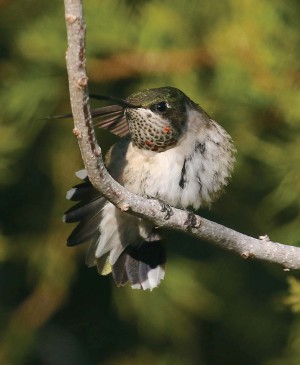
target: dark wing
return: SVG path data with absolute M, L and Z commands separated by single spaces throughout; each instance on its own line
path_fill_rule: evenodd
M 124 113 L 124 108 L 118 105 L 113 105 L 104 107 L 100 108 L 94 109 L 91 112 L 93 119 L 96 119 L 94 123 L 95 127 L 106 129 L 118 136 L 122 137 L 128 134 L 129 130 L 127 122 Z
M 126 136 L 129 132 L 128 125 L 124 113 L 124 107 L 117 105 L 108 106 L 91 110 L 91 116 L 97 121 L 94 121 L 94 126 L 96 127 L 105 129 L 120 137 Z M 48 117 L 41 119 L 59 119 L 72 118 L 72 114 L 61 115 Z

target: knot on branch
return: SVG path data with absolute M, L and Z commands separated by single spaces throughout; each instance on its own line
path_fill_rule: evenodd
M 270 242 L 270 239 L 268 235 L 266 234 L 264 235 L 259 236 L 259 239 L 266 242 Z
M 249 251 L 245 251 L 241 253 L 241 257 L 244 259 L 254 258 L 255 257 L 254 254 Z
M 121 211 L 126 212 L 130 209 L 130 205 L 126 203 L 121 202 L 121 203 L 118 204 L 118 207 Z
M 75 127 L 73 130 L 73 134 L 79 139 L 81 139 L 82 138 L 82 134 L 80 130 L 79 129 Z
M 65 18 L 66 20 L 69 24 L 73 24 L 77 19 L 77 17 L 75 15 L 71 14 L 66 14 Z
M 83 76 L 79 78 L 77 82 L 78 86 L 81 88 L 83 88 L 87 86 L 88 81 L 88 77 L 84 76 Z

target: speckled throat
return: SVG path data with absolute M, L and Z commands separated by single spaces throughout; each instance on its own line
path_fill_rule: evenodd
M 170 119 L 157 114 L 148 109 L 140 108 L 135 109 L 126 109 L 125 114 L 128 123 L 132 141 L 135 146 L 141 149 L 161 152 L 166 150 L 175 145 L 182 135 L 183 127 L 183 122 L 174 124 Z

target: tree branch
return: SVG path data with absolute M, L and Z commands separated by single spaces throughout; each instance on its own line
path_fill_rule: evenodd
M 65 0 L 65 12 L 68 40 L 68 48 L 66 56 L 68 74 L 71 105 L 75 126 L 73 132 L 77 137 L 83 160 L 90 180 L 94 187 L 98 190 L 112 203 L 122 210 L 134 215 L 151 220 L 154 224 L 160 227 L 169 228 L 189 233 L 198 238 L 214 243 L 224 249 L 234 251 L 244 258 L 255 258 L 283 265 L 287 269 L 300 269 L 300 248 L 273 242 L 266 236 L 255 239 L 203 218 L 196 216 L 196 226 L 190 229 L 187 224 L 189 213 L 178 209 L 173 208 L 174 213 L 167 221 L 158 201 L 141 197 L 128 192 L 109 175 L 104 165 L 101 150 L 96 139 L 90 112 L 86 71 L 85 66 L 86 62 L 85 55 L 85 24 L 80 0 Z

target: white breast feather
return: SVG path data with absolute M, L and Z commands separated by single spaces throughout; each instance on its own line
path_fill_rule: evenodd
M 191 206 L 196 209 L 205 204 L 209 205 L 216 194 L 226 184 L 231 172 L 234 159 L 232 152 L 233 147 L 229 136 L 225 130 L 212 120 L 209 127 L 206 122 L 201 121 L 197 111 L 189 111 L 188 130 L 183 137 L 177 146 L 166 151 L 159 153 L 148 151 L 143 151 L 137 148 L 130 143 L 126 155 L 126 162 L 123 174 L 123 185 L 132 192 L 141 195 L 159 198 L 174 206 L 185 208 Z M 205 143 L 205 150 L 202 154 L 196 147 Z M 185 163 L 184 181 L 183 188 L 179 183 L 182 177 Z

